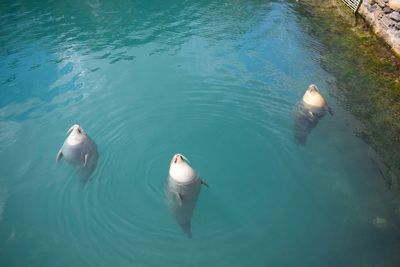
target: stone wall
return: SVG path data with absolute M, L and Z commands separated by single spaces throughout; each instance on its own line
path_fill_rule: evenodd
M 392 48 L 397 55 L 400 56 L 400 6 L 398 9 L 398 5 L 400 5 L 400 0 L 363 0 L 358 12 L 365 18 L 372 27 L 375 33 L 382 37 Z

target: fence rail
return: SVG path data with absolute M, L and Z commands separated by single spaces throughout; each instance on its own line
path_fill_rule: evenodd
M 362 0 L 341 0 L 355 13 L 357 13 L 358 10 L 362 2 Z

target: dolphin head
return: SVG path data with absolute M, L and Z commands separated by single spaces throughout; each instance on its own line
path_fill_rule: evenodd
M 318 88 L 315 84 L 311 84 L 306 91 L 302 99 L 307 105 L 319 108 L 324 108 L 322 107 L 326 106 L 326 102 L 324 98 L 320 93 Z
M 176 181 L 179 182 L 185 183 L 190 182 L 197 177 L 195 172 L 190 165 L 190 163 L 188 159 L 184 156 L 183 155 L 178 153 L 173 156 L 171 161 L 169 173 L 170 177 Z
M 311 84 L 311 86 L 310 84 L 307 90 L 308 93 L 312 94 L 316 92 L 319 93 L 319 89 L 318 88 L 315 84 Z
M 72 145 L 81 143 L 87 138 L 87 134 L 86 133 L 80 125 L 76 124 L 74 124 L 74 125 L 70 127 L 67 133 L 68 135 L 68 139 L 67 137 L 68 143 Z

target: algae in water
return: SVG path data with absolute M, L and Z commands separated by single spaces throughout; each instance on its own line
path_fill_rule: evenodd
M 386 181 L 391 189 L 395 191 L 400 191 L 400 144 L 400 60 L 381 39 L 374 35 L 365 21 L 359 16 L 355 16 L 339 1 L 328 1 L 316 0 L 300 2 L 298 6 L 299 20 L 305 27 L 306 31 L 320 40 L 325 45 L 320 58 L 322 67 L 336 77 L 336 85 L 342 97 L 340 100 L 343 106 L 362 122 L 364 126 L 363 130 L 355 133 L 374 148 L 383 159 L 386 167 L 381 168 Z

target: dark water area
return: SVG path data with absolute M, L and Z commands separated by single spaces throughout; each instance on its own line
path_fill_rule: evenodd
M 400 266 L 400 201 L 381 166 L 392 166 L 397 157 L 396 122 L 397 107 L 388 104 L 396 102 L 398 61 L 381 44 L 378 51 L 369 32 L 336 14 L 334 7 L 313 2 L 279 1 L 90 1 L 65 2 L 51 1 L 1 1 L 0 9 L 0 266 L 337 266 Z M 191 220 L 192 239 L 187 238 L 168 210 L 165 191 L 171 157 L 178 152 L 186 156 L 198 173 L 211 187 L 201 189 Z M 96 143 L 99 156 L 95 170 L 84 183 L 72 167 L 63 161 L 56 165 L 56 155 L 66 137 L 67 129 L 78 122 Z M 308 134 L 306 145 L 300 146 L 294 142 L 293 110 L 310 83 L 316 83 L 335 114 L 322 117 Z M 384 54 L 382 61 L 376 56 Z

